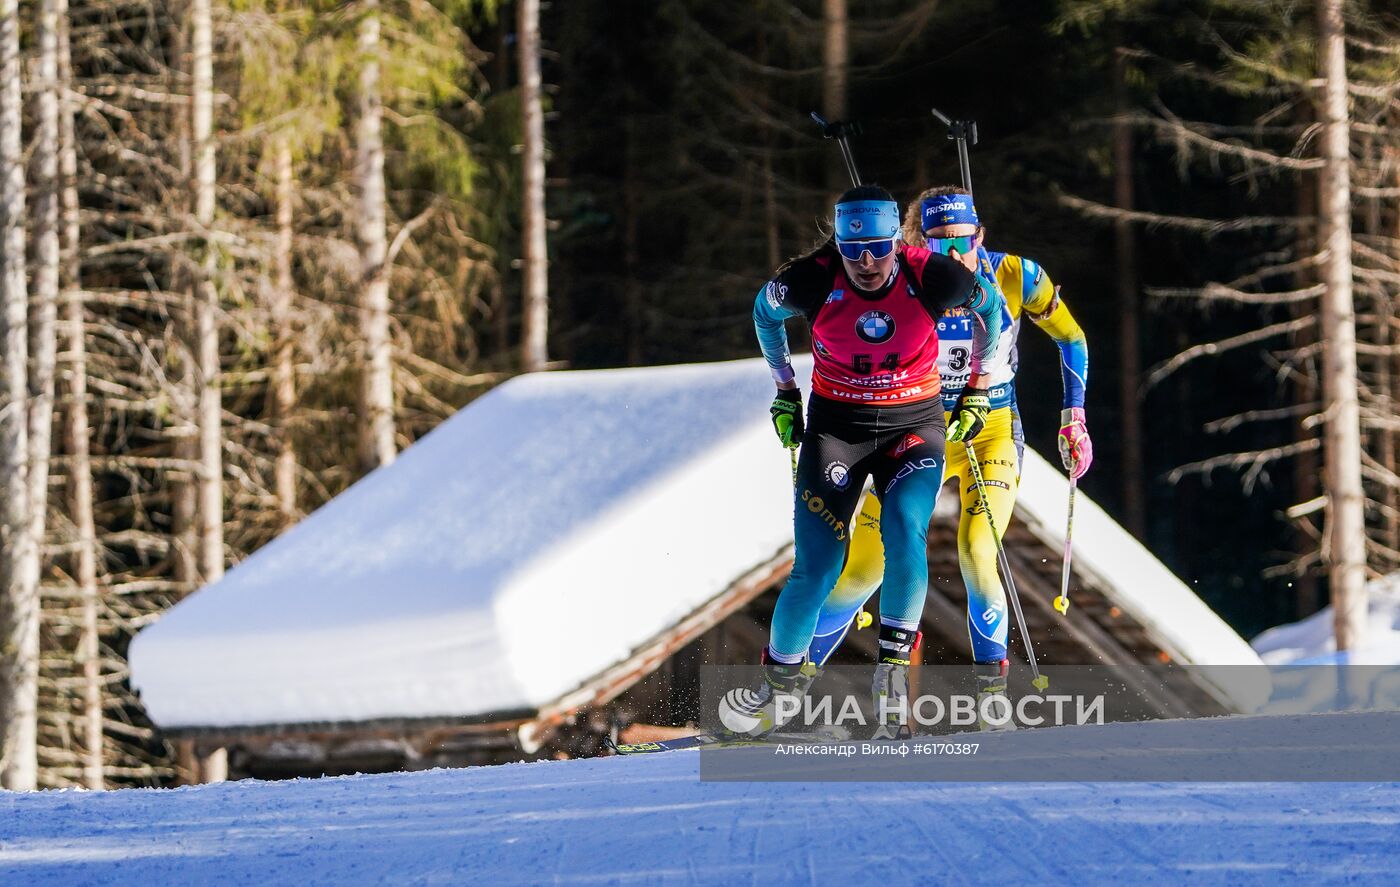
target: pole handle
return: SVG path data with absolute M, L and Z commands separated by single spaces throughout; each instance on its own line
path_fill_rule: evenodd
M 978 144 L 978 134 L 976 122 L 972 120 L 953 120 L 936 108 L 930 108 L 932 115 L 948 128 L 947 138 L 956 142 L 961 179 L 964 189 L 970 194 L 972 190 L 968 146 Z
M 817 111 L 811 111 L 810 116 L 821 129 L 824 138 L 844 139 L 851 136 L 860 135 L 862 131 L 861 125 L 854 121 L 826 121 Z
M 849 121 L 826 121 L 817 111 L 811 111 L 810 116 L 821 129 L 823 138 L 836 140 L 849 176 L 854 187 L 859 187 L 862 183 L 849 142 L 849 137 L 861 134 L 860 123 Z

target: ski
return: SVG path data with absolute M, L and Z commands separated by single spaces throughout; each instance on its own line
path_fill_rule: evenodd
M 628 744 L 617 744 L 609 741 L 607 745 L 620 755 L 649 754 L 693 749 L 757 747 L 779 743 L 791 743 L 896 742 L 932 740 L 949 741 L 973 741 L 978 737 L 1006 731 L 979 731 L 948 733 L 923 733 L 894 737 L 871 737 L 863 739 L 844 735 L 831 735 L 820 732 L 798 733 L 773 733 L 761 738 L 743 738 L 727 734 L 708 732 L 666 740 Z
M 731 738 L 719 734 L 709 733 L 703 733 L 694 735 L 679 737 L 672 739 L 626 744 L 613 744 L 613 750 L 620 755 L 646 754 L 697 748 L 705 746 L 725 744 Z
M 774 734 L 761 738 L 744 738 L 726 734 L 712 733 L 702 733 L 672 739 L 628 744 L 611 744 L 614 751 L 620 755 L 648 754 L 711 747 L 735 747 L 760 746 L 777 742 L 814 742 L 831 741 L 824 737 L 812 734 Z

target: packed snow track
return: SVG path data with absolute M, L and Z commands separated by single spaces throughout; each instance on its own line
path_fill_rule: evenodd
M 0 793 L 0 884 L 491 884 L 937 884 L 1392 883 L 1400 866 L 1400 794 L 1395 783 L 816 783 L 700 782 L 698 752 L 271 783 L 246 782 L 164 791 Z M 1075 730 L 1153 729 L 1142 723 Z M 992 738 L 1013 745 L 1032 737 L 1020 734 Z

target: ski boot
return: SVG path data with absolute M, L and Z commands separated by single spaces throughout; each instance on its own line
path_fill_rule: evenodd
M 881 624 L 879 646 L 880 657 L 876 666 L 872 686 L 872 693 L 877 724 L 871 739 L 905 739 L 911 736 L 908 690 L 908 672 L 913 651 L 920 646 L 921 632 Z
M 1014 709 L 1007 693 L 1009 665 L 1009 661 L 1005 659 L 995 662 L 974 664 L 977 687 L 978 730 L 985 732 L 1003 732 L 1017 729 L 1012 716 Z M 988 703 L 988 710 L 999 723 L 992 723 L 983 718 L 983 702 L 988 699 L 999 700 Z
M 763 657 L 763 680 L 755 690 L 738 688 L 725 694 L 719 705 L 720 720 L 726 732 L 731 736 L 749 738 L 760 738 L 773 732 L 785 724 L 797 711 L 788 702 L 779 712 L 779 699 L 790 699 L 800 703 L 802 697 L 820 674 L 820 670 L 811 662 L 783 663 L 769 660 L 766 648 Z

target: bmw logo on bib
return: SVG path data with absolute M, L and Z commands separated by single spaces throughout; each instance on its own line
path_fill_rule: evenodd
M 895 324 L 893 318 L 888 314 L 882 311 L 872 310 L 861 315 L 856 324 L 856 332 L 863 341 L 874 344 L 886 342 L 895 334 Z

